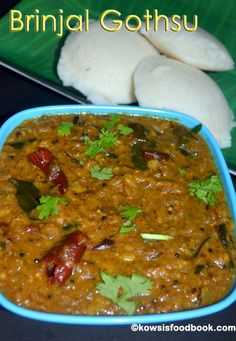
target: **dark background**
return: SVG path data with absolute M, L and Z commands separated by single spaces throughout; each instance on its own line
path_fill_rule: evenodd
M 95 326 L 82 326 L 72 325 L 52 324 L 31 320 L 17 316 L 7 311 L 0 307 L 0 341 L 12 341 L 17 340 L 28 341 L 61 340 L 65 341 L 76 340 L 142 340 L 180 340 L 184 341 L 201 340 L 215 341 L 220 340 L 230 341 L 236 339 L 235 333 L 231 332 L 190 332 L 132 332 L 129 326 L 116 326 L 112 327 L 108 326 L 101 327 Z M 72 101 L 16 74 L 0 66 L 0 125 L 11 115 L 24 109 L 39 106 L 61 104 L 72 104 Z M 177 322 L 176 325 L 187 325 L 190 323 L 197 325 L 213 324 L 215 328 L 218 325 L 236 325 L 236 303 L 225 310 L 213 315 L 201 318 Z M 12 0 L 0 0 L 0 15 L 6 12 L 16 1 Z

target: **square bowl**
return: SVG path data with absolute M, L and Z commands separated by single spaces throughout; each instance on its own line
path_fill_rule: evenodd
M 72 324 L 95 325 L 120 325 L 138 323 L 144 324 L 166 322 L 195 318 L 215 313 L 226 308 L 236 300 L 236 283 L 226 297 L 220 301 L 211 305 L 196 309 L 174 312 L 158 314 L 125 316 L 88 316 L 48 313 L 32 310 L 18 306 L 9 300 L 2 294 L 0 294 L 0 303 L 4 308 L 21 316 L 33 319 L 49 322 Z M 25 110 L 14 115 L 5 122 L 0 129 L 0 151 L 3 146 L 8 136 L 12 131 L 16 127 L 24 121 L 30 119 L 36 118 L 45 115 L 50 115 L 83 113 L 98 114 L 119 113 L 138 116 L 148 116 L 177 121 L 187 127 L 192 128 L 199 124 L 199 121 L 186 115 L 171 111 L 137 107 L 131 106 L 108 106 L 86 105 L 67 105 L 65 106 L 60 105 L 56 106 L 39 107 Z M 236 197 L 233 185 L 223 155 L 210 131 L 204 125 L 199 133 L 207 143 L 213 157 L 221 179 L 224 189 L 225 195 L 231 214 L 236 230 Z

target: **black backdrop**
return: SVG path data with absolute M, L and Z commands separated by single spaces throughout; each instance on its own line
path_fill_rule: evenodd
M 215 341 L 224 339 L 225 341 L 236 340 L 235 333 L 231 332 L 143 332 L 135 333 L 131 331 L 130 326 L 88 326 L 66 325 L 45 323 L 27 319 L 17 316 L 0 307 L 0 341 L 12 341 L 16 340 L 29 341 L 38 341 L 50 340 L 54 341 L 89 340 L 145 340 L 179 340 L 183 341 L 202 340 Z M 27 108 L 46 105 L 63 104 L 72 104 L 72 101 L 26 79 L 0 66 L 0 124 L 11 115 L 19 111 Z M 236 303 L 225 310 L 211 316 L 174 323 L 177 325 L 187 325 L 191 322 L 197 326 L 211 324 L 215 326 L 232 325 L 236 325 Z M 12 0 L 0 0 L 0 15 L 8 10 L 16 1 Z

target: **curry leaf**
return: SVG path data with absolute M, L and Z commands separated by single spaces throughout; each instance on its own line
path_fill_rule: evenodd
M 38 140 L 36 138 L 32 138 L 24 141 L 18 141 L 6 144 L 9 146 L 15 149 L 19 150 L 21 149 L 26 145 L 34 142 Z
M 202 128 L 202 124 L 199 124 L 197 125 L 191 129 L 191 133 L 192 132 L 196 134 L 199 133 Z
M 16 196 L 18 203 L 22 210 L 26 212 L 27 213 L 33 210 L 38 204 L 38 200 L 40 196 L 40 193 L 38 189 L 33 183 L 34 182 L 19 180 L 15 178 L 13 178 L 9 181 L 15 186 L 16 190 Z
M 143 140 L 138 140 L 138 141 L 134 143 L 131 149 L 131 159 L 133 164 L 137 169 L 146 170 L 147 168 L 147 161 L 145 157 L 144 156 L 144 151 L 147 150 L 147 151 L 151 150 L 153 151 L 154 150 L 156 146 L 155 142 L 151 141 Z

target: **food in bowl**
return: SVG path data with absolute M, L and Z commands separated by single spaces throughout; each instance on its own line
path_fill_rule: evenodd
M 20 306 L 44 312 L 86 315 L 128 315 L 155 314 L 193 309 L 209 305 L 222 299 L 232 289 L 235 272 L 235 242 L 232 218 L 226 202 L 220 178 L 215 164 L 207 145 L 199 133 L 201 125 L 190 129 L 174 121 L 159 118 L 130 116 L 121 113 L 106 115 L 77 114 L 69 115 L 46 116 L 26 121 L 16 127 L 5 142 L 0 159 L 2 205 L 0 209 L 1 245 L 1 280 L 0 287 L 3 294 Z
M 223 93 L 213 79 L 198 68 L 214 71 L 223 71 L 233 69 L 234 63 L 226 48 L 213 36 L 200 28 L 192 32 L 187 32 L 179 22 L 180 31 L 176 32 L 176 23 L 171 25 L 167 17 L 159 21 L 157 32 L 153 29 L 155 25 L 151 25 L 152 29 L 147 32 L 143 29 L 139 32 L 130 32 L 124 27 L 116 32 L 108 32 L 102 28 L 99 21 L 91 21 L 89 32 L 73 32 L 68 35 L 61 50 L 57 66 L 57 73 L 64 86 L 71 86 L 80 91 L 91 102 L 97 104 L 125 104 L 137 101 L 140 106 L 174 110 L 178 112 L 187 114 L 203 122 L 213 133 L 221 148 L 227 148 L 231 146 L 231 131 L 235 125 L 232 112 Z M 157 48 L 163 53 L 176 59 L 162 57 Z M 112 26 L 112 20 L 107 20 L 106 26 Z

